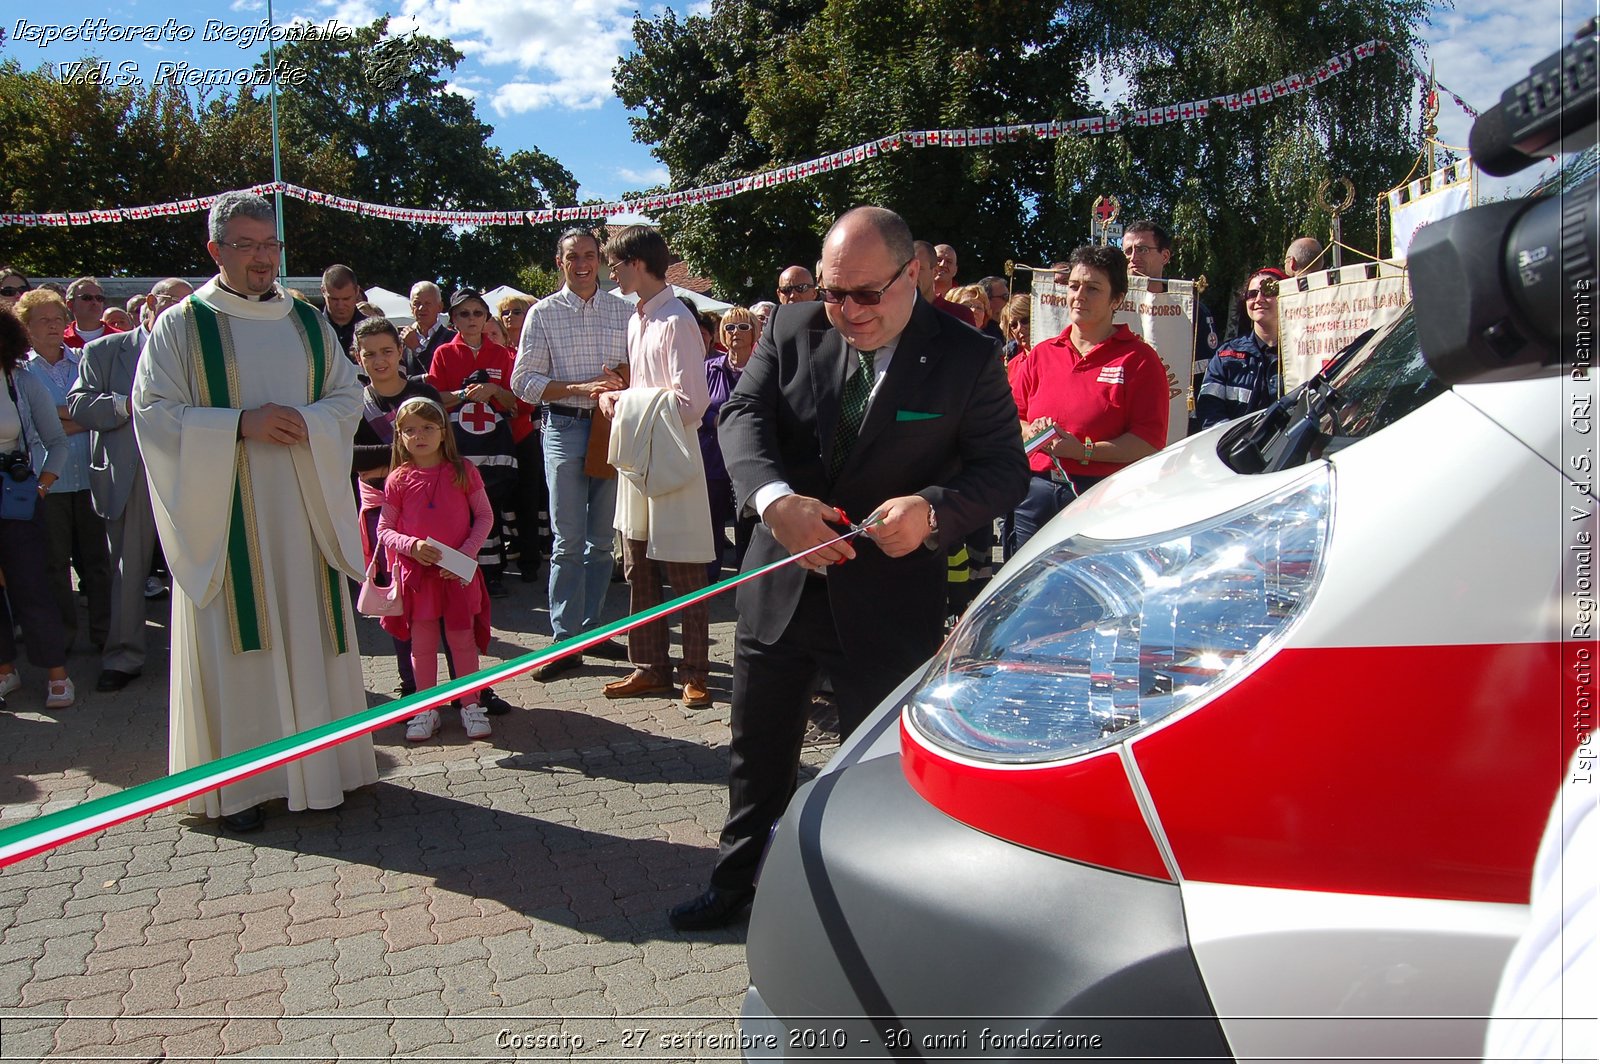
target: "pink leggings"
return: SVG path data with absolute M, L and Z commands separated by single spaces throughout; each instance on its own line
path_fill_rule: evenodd
M 411 625 L 411 658 L 418 692 L 436 686 L 438 672 L 439 633 L 442 626 L 438 619 L 431 619 Z M 447 630 L 445 635 L 457 677 L 478 671 L 478 653 L 473 631 L 469 629 Z M 479 688 L 459 695 L 462 705 L 475 704 Z

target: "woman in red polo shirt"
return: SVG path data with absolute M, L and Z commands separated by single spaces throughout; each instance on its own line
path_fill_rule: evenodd
M 1038 343 L 1012 374 L 1012 387 L 1025 439 L 1055 425 L 1059 434 L 1030 457 L 1033 478 L 1026 497 L 1014 512 L 1006 545 L 1008 558 L 1077 495 L 1127 464 L 1154 453 L 1166 444 L 1169 411 L 1167 373 L 1156 352 L 1125 325 L 1113 324 L 1113 316 L 1127 291 L 1126 257 L 1116 247 L 1079 247 L 1057 272 L 1058 284 L 1064 271 L 1070 324 L 1059 336 Z

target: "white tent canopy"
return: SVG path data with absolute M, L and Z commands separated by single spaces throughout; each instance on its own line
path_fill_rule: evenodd
M 377 305 L 388 319 L 398 328 L 412 323 L 415 319 L 411 313 L 409 297 L 377 286 L 371 286 L 366 289 L 367 301 Z
M 483 293 L 483 297 L 490 309 L 491 313 L 497 313 L 499 301 L 508 296 L 519 296 L 537 303 L 537 298 L 512 286 L 506 285 L 501 285 Z
M 718 300 L 708 295 L 697 293 L 689 289 L 674 285 L 673 290 L 676 295 L 702 310 L 720 314 L 735 305 Z M 637 303 L 637 295 L 622 295 L 629 303 Z

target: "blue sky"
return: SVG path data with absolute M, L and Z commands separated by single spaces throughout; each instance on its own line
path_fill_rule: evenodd
M 294 19 L 358 27 L 387 12 L 394 26 L 450 39 L 468 56 L 452 78 L 452 87 L 475 98 L 480 115 L 497 129 L 493 142 L 507 151 L 536 145 L 564 163 L 580 180 L 583 195 L 609 199 L 665 181 L 665 170 L 631 135 L 626 112 L 611 90 L 610 71 L 628 47 L 636 0 L 274 0 L 273 17 L 280 24 Z M 27 16 L 34 27 L 77 26 L 85 19 L 104 18 L 112 25 L 160 25 L 168 19 L 195 32 L 189 42 L 133 43 L 39 42 L 18 37 L 18 15 L 5 16 L 5 53 L 30 68 L 45 62 L 72 63 L 92 52 L 148 82 L 161 62 L 187 62 L 202 69 L 247 67 L 263 49 L 201 39 L 209 19 L 233 28 L 253 26 L 266 17 L 266 0 L 199 3 L 192 0 L 121 0 L 106 4 L 66 3 L 54 17 Z M 1440 80 L 1480 110 L 1494 103 L 1505 84 L 1561 45 L 1594 6 L 1544 0 L 1514 10 L 1502 0 L 1462 0 L 1436 9 L 1425 35 Z M 1471 120 L 1446 99 L 1440 117 L 1442 140 L 1464 146 Z M 675 5 L 679 12 L 704 10 L 707 0 Z M 862 139 L 889 131 L 864 129 Z M 1114 100 L 1116 85 L 1104 87 Z

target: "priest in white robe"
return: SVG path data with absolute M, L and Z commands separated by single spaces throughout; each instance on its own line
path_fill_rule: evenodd
M 280 246 L 272 207 L 258 195 L 228 192 L 211 208 L 209 250 L 221 273 L 157 320 L 139 364 L 131 402 L 136 435 L 147 470 L 157 526 L 173 578 L 169 764 L 174 772 L 273 741 L 365 709 L 361 660 L 345 578 L 361 579 L 363 565 L 349 472 L 362 395 L 354 370 L 325 319 L 275 284 Z M 252 831 L 262 826 L 261 802 L 284 797 L 290 810 L 338 807 L 347 791 L 378 780 L 371 736 L 361 736 L 190 800 L 189 811 L 221 819 L 229 831 Z

